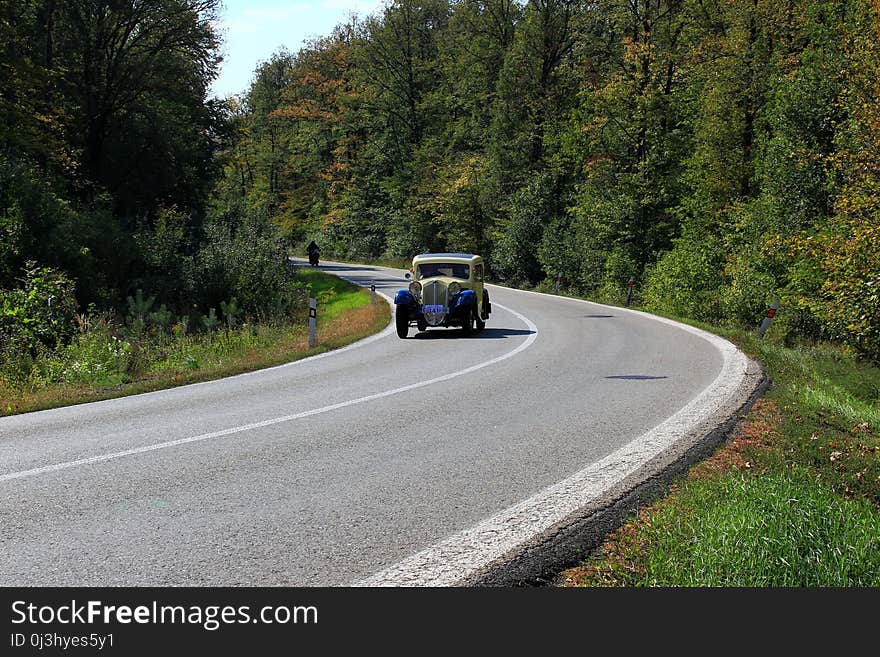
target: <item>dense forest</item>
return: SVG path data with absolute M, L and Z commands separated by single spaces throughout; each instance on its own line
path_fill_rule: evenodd
M 131 352 L 144 332 L 185 334 L 231 325 L 247 316 L 258 320 L 283 316 L 304 298 L 290 275 L 286 257 L 288 246 L 264 213 L 219 220 L 210 211 L 213 192 L 222 172 L 220 150 L 230 138 L 230 116 L 225 102 L 207 97 L 220 62 L 216 22 L 219 0 L 18 0 L 0 2 L 0 361 L 0 378 L 32 377 L 33 359 L 69 342 L 77 336 L 112 360 L 121 347 Z M 89 339 L 89 327 L 102 326 L 101 335 Z
M 26 0 L 4 3 L 0 20 L 0 290 L 0 336 L 23 331 L 28 296 L 41 285 L 74 290 L 78 307 L 119 308 L 139 288 L 175 313 L 202 311 L 234 296 L 250 315 L 280 313 L 295 295 L 281 264 L 284 250 L 315 238 L 327 254 L 354 259 L 402 259 L 427 250 L 475 251 L 485 256 L 495 280 L 536 287 L 560 274 L 566 289 L 600 300 L 620 302 L 629 278 L 635 276 L 638 301 L 648 309 L 708 322 L 756 326 L 772 299 L 782 300 L 779 331 L 791 339 L 836 340 L 877 361 L 880 354 L 880 0 L 390 0 L 378 14 L 351 20 L 293 54 L 282 49 L 259 67 L 247 92 L 225 101 L 208 99 L 207 90 L 219 64 L 217 36 L 212 26 L 219 0 Z

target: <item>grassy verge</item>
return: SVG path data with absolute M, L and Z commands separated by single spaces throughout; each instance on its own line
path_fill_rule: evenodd
M 389 321 L 389 305 L 381 298 L 373 305 L 368 292 L 336 277 L 312 270 L 301 270 L 298 276 L 311 287 L 311 295 L 319 301 L 318 344 L 313 350 L 308 347 L 308 331 L 305 323 L 306 309 L 288 322 L 245 325 L 233 330 L 220 330 L 205 334 L 148 336 L 137 342 L 122 342 L 109 331 L 93 328 L 67 350 L 66 354 L 50 354 L 30 365 L 27 375 L 14 382 L 0 378 L 0 415 L 8 415 L 130 395 L 229 376 L 289 362 L 344 346 L 382 330 Z
M 857 361 L 844 350 L 833 346 L 789 347 L 758 339 L 754 334 L 714 329 L 763 362 L 774 383 L 763 399 L 759 400 L 736 436 L 706 461 L 694 467 L 686 479 L 672 486 L 667 496 L 634 516 L 581 565 L 559 574 L 558 586 L 880 586 L 880 369 Z

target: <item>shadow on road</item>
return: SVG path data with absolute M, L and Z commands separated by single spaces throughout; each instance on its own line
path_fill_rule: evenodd
M 589 314 L 591 315 L 586 315 L 583 317 L 588 318 L 611 318 L 615 317 L 614 315 L 602 314 Z
M 667 376 L 639 375 L 616 375 L 612 376 L 607 376 L 603 378 L 609 379 L 624 380 L 654 380 L 667 379 Z
M 529 335 L 535 332 L 523 329 L 491 328 L 487 328 L 482 331 L 473 333 L 469 336 L 465 336 L 462 330 L 453 328 L 447 329 L 430 329 L 424 332 L 416 333 L 412 338 L 421 340 L 444 339 L 503 339 L 511 337 Z

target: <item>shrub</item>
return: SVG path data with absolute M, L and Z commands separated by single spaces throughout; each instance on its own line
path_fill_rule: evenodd
M 216 222 L 206 228 L 206 240 L 196 257 L 195 274 L 199 306 L 206 309 L 221 307 L 230 300 L 236 300 L 235 318 L 254 317 L 263 320 L 275 317 L 287 317 L 306 301 L 305 287 L 294 281 L 285 243 L 268 221 L 254 214 L 235 227 Z
M 144 331 L 149 312 L 155 301 L 155 297 L 151 296 L 145 299 L 142 290 L 138 289 L 135 295 L 127 297 L 128 311 L 127 324 L 135 335 L 139 335 Z
M 177 308 L 185 307 L 191 301 L 194 294 L 193 267 L 193 259 L 190 242 L 187 236 L 187 227 L 193 225 L 193 220 L 186 214 L 173 207 L 160 209 L 153 225 L 143 227 L 134 237 L 143 261 L 143 273 L 133 281 L 132 287 L 148 290 L 159 299 Z
M 720 299 L 725 319 L 744 327 L 757 327 L 776 293 L 776 285 L 773 277 L 757 269 L 750 254 L 739 254 L 729 260 L 725 273 L 726 282 L 720 291 Z
M 79 334 L 70 344 L 57 349 L 55 355 L 46 361 L 41 367 L 45 372 L 47 379 L 55 382 L 81 384 L 117 384 L 126 380 L 126 373 L 129 369 L 133 350 L 132 344 L 118 336 L 116 328 L 105 318 L 94 319 L 87 331 Z
M 615 248 L 608 255 L 605 261 L 603 282 L 598 295 L 600 300 L 612 303 L 623 303 L 626 298 L 627 283 L 631 277 L 635 277 L 637 273 L 637 264 L 634 258 L 622 248 Z
M 51 348 L 68 341 L 75 329 L 75 314 L 77 305 L 74 293 L 74 283 L 64 273 L 51 268 L 38 266 L 34 261 L 28 261 L 21 287 L 6 291 L 0 290 L 0 337 L 14 341 L 34 354 L 39 344 Z
M 35 357 L 24 335 L 20 334 L 0 334 L 0 378 L 17 388 L 25 385 L 31 376 L 35 362 Z
M 673 249 L 662 256 L 654 267 L 647 272 L 643 295 L 646 305 L 653 310 L 710 322 L 720 320 L 721 314 L 717 290 L 722 283 L 721 273 L 723 262 L 722 250 L 717 239 L 710 236 L 700 239 L 695 236 L 687 236 L 677 240 Z
M 510 197 L 510 209 L 508 218 L 501 226 L 496 236 L 496 245 L 492 255 L 492 270 L 503 279 L 516 283 L 525 283 L 534 284 L 543 279 L 545 275 L 539 260 L 539 249 L 542 243 L 545 222 L 552 221 L 557 214 L 557 203 L 556 182 L 552 173 L 543 173 L 538 175 Z

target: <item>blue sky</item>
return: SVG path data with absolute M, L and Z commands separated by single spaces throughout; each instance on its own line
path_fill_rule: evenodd
M 344 22 L 352 11 L 362 17 L 375 12 L 384 4 L 382 0 L 224 0 L 220 18 L 220 31 L 223 38 L 222 50 L 224 59 L 218 78 L 210 88 L 214 96 L 223 97 L 244 92 L 249 86 L 258 63 L 265 60 L 282 47 L 295 54 L 309 38 L 328 36 L 337 24 Z

